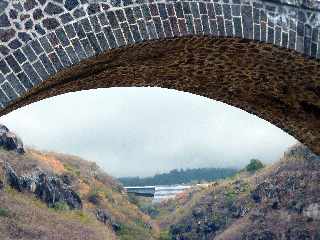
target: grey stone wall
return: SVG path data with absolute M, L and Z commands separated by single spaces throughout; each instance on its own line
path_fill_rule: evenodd
M 235 37 L 266 42 L 285 48 L 293 49 L 311 58 L 320 58 L 320 43 L 319 38 L 320 8 L 317 2 L 290 0 L 261 1 L 253 0 L 193 0 L 182 1 L 160 0 L 44 0 L 0 0 L 0 107 L 4 108 L 12 101 L 23 95 L 34 87 L 60 71 L 78 63 L 82 60 L 97 55 L 110 49 L 150 40 L 196 35 L 200 35 L 220 37 Z

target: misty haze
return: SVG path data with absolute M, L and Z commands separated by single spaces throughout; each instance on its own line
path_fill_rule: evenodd
M 259 159 L 266 163 L 270 163 L 277 160 L 287 148 L 297 142 L 293 137 L 266 121 L 232 106 L 192 94 L 159 88 L 110 88 L 76 92 L 62 95 L 37 102 L 15 111 L 1 118 L 1 122 L 21 135 L 26 143 L 37 149 L 57 151 L 74 154 L 96 162 L 100 165 L 110 174 L 116 177 L 133 176 L 150 176 L 156 173 L 162 173 L 175 169 L 185 168 L 222 167 L 243 168 L 253 158 Z

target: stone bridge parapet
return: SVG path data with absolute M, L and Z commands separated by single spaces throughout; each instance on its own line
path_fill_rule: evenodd
M 23 95 L 35 86 L 62 70 L 78 63 L 82 60 L 97 55 L 110 49 L 137 43 L 144 41 L 185 36 L 200 35 L 219 37 L 236 37 L 270 43 L 285 48 L 292 49 L 312 58 L 320 58 L 319 33 L 320 11 L 319 2 L 282 0 L 272 1 L 246 0 L 197 0 L 193 1 L 147 0 L 49 0 L 0 0 L 0 105 L 3 109 L 12 101 Z

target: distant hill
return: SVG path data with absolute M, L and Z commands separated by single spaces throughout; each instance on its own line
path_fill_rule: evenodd
M 125 186 L 134 186 L 163 185 L 186 184 L 196 182 L 209 181 L 207 182 L 215 181 L 219 179 L 224 179 L 224 178 L 232 176 L 237 173 L 237 170 L 232 168 L 198 168 L 194 169 L 174 169 L 168 173 L 156 174 L 155 176 L 142 178 L 138 177 L 123 177 L 117 179 Z

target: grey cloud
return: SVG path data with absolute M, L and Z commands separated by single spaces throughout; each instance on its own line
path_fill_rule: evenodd
M 113 88 L 84 91 L 62 95 L 41 101 L 17 110 L 1 118 L 1 122 L 20 135 L 27 144 L 42 149 L 51 150 L 75 154 L 90 160 L 96 161 L 109 173 L 116 176 L 133 175 L 148 175 L 169 170 L 173 168 L 221 166 L 243 167 L 251 158 L 255 157 L 269 163 L 279 159 L 285 149 L 295 143 L 295 139 L 271 124 L 239 109 L 202 97 L 176 91 L 156 88 Z

